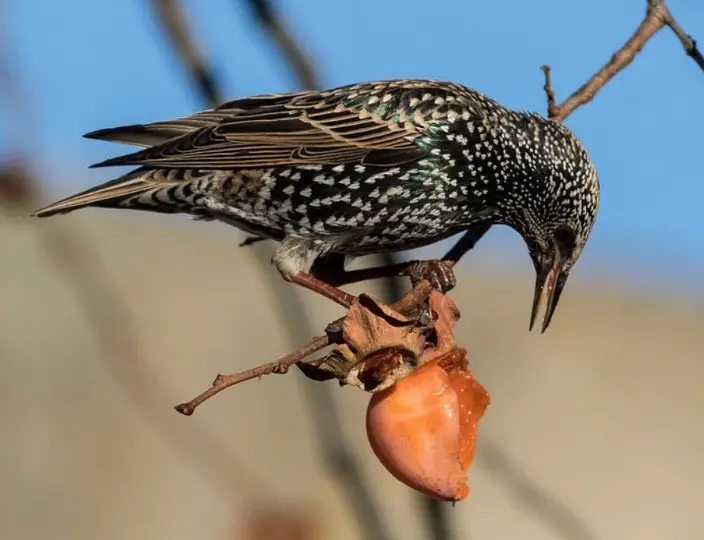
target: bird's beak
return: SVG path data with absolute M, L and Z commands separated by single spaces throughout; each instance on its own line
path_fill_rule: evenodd
M 540 267 L 536 268 L 537 272 L 536 284 L 529 329 L 532 330 L 541 306 L 545 303 L 545 312 L 541 332 L 544 333 L 548 327 L 550 323 L 566 280 L 567 275 L 562 275 L 562 262 L 559 250 L 553 249 L 553 258 Z

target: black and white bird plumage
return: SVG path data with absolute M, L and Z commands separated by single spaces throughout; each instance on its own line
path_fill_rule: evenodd
M 138 168 L 113 180 L 45 207 L 34 214 L 42 217 L 91 206 L 189 214 L 203 218 L 221 220 L 253 234 L 280 242 L 272 261 L 285 278 L 308 269 L 317 257 L 333 252 L 351 257 L 378 252 L 405 250 L 422 246 L 476 226 L 502 224 L 514 228 L 525 240 L 538 274 L 531 327 L 541 300 L 548 301 L 542 330 L 547 327 L 570 271 L 590 235 L 599 206 L 599 184 L 595 167 L 580 142 L 567 127 L 536 114 L 512 111 L 476 91 L 455 83 L 429 80 L 391 80 L 350 85 L 327 90 L 257 96 L 236 100 L 186 118 L 106 129 L 88 133 L 85 137 L 140 146 L 142 150 L 98 163 L 94 167 L 131 165 Z

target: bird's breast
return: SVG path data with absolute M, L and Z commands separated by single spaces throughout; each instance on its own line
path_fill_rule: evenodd
M 225 173 L 214 186 L 212 195 L 220 200 L 238 218 L 288 234 L 317 237 L 334 235 L 347 239 L 344 243 L 347 250 L 371 252 L 388 249 L 404 249 L 427 244 L 450 234 L 456 229 L 457 217 L 460 212 L 458 183 L 439 168 L 434 170 L 426 162 L 394 167 L 369 167 L 358 164 L 324 165 L 304 165 Z

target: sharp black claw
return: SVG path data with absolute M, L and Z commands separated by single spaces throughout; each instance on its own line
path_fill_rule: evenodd
M 405 274 L 411 278 L 412 287 L 416 287 L 422 280 L 428 280 L 431 286 L 444 294 L 456 286 L 456 280 L 453 269 L 454 262 L 445 260 L 430 260 L 428 261 L 421 261 L 411 264 Z
M 239 247 L 244 247 L 263 241 L 267 239 L 259 236 L 247 236 L 239 245 Z

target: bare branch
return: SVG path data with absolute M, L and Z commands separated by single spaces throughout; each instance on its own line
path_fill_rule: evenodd
M 388 536 L 383 527 L 372 496 L 364 481 L 355 457 L 350 451 L 339 420 L 336 405 L 327 387 L 321 386 L 304 394 L 317 420 L 314 425 L 325 462 L 339 482 L 368 540 L 386 540 Z M 266 10 L 267 2 L 252 2 L 253 6 L 258 8 L 260 21 L 283 50 L 303 87 L 315 89 L 318 85 L 318 78 L 312 64 L 283 26 L 275 21 L 270 10 Z M 206 69 L 194 69 L 183 46 L 178 49 L 177 43 L 193 43 L 187 50 L 197 50 L 181 16 L 179 25 L 173 24 L 173 16 L 161 17 L 161 21 L 194 84 L 200 89 L 201 97 L 212 106 L 217 105 L 221 95 L 212 76 L 208 79 L 212 84 L 213 90 L 209 90 L 199 73 L 209 73 Z M 284 327 L 293 338 L 310 327 L 304 309 L 296 295 L 288 288 L 282 291 L 289 306 L 293 306 L 292 311 L 300 314 L 297 318 L 285 321 Z M 225 387 L 210 388 L 206 396 L 200 396 L 200 400 L 192 402 L 177 408 L 182 413 L 192 413 L 196 406 Z M 158 8 L 170 3 L 172 9 L 178 9 L 173 0 L 168 2 L 152 0 Z M 275 366 L 271 366 L 271 372 L 283 369 L 284 359 L 280 359 Z M 235 380 L 226 376 L 215 382 L 235 384 Z M 268 259 L 258 258 L 259 264 L 268 268 Z M 324 346 L 322 341 L 309 342 L 310 347 Z M 176 39 L 178 35 L 187 35 L 190 41 Z M 313 350 L 305 349 L 298 354 L 311 354 Z M 294 355 L 288 359 L 293 361 L 300 356 Z M 191 52 L 189 57 L 198 57 Z M 253 376 L 261 376 L 263 372 Z M 337 299 L 344 300 L 344 296 Z
M 287 27 L 285 23 L 276 13 L 269 0 L 246 0 L 255 18 L 260 25 L 277 45 L 285 57 L 288 64 L 298 80 L 299 84 L 302 88 L 311 90 L 320 88 L 319 75 L 308 55 Z
M 286 374 L 290 366 L 329 345 L 330 341 L 328 336 L 320 336 L 312 339 L 305 345 L 289 354 L 275 361 L 233 374 L 224 375 L 218 374 L 211 387 L 206 390 L 188 402 L 176 405 L 175 409 L 180 413 L 190 417 L 200 404 L 227 388 L 239 383 L 273 373 L 280 374 Z
M 315 337 L 301 347 L 277 360 L 243 371 L 226 375 L 218 374 L 211 386 L 199 395 L 187 402 L 176 405 L 175 409 L 180 413 L 190 417 L 198 406 L 226 388 L 256 378 L 271 374 L 285 374 L 291 366 L 333 343 L 329 333 L 328 335 Z M 417 309 L 428 297 L 433 289 L 428 281 L 421 281 L 417 286 L 392 305 L 391 308 L 401 313 L 410 313 Z M 337 320 L 327 326 L 331 327 L 342 320 Z
M 697 47 L 697 43 L 690 35 L 685 32 L 672 15 L 664 1 L 652 2 L 650 2 L 660 4 L 665 22 L 666 25 L 673 31 L 680 41 L 687 55 L 691 57 L 698 65 L 704 71 L 704 57 Z
M 212 106 L 218 105 L 222 100 L 222 95 L 219 89 L 213 70 L 204 57 L 191 31 L 181 6 L 178 0 L 151 0 L 153 8 L 183 67 L 192 80 L 195 86 L 201 95 L 203 100 Z
M 545 83 L 543 88 L 546 94 L 547 98 L 547 103 L 548 117 L 553 119 L 557 115 L 555 93 L 552 87 L 551 80 L 551 69 L 549 65 L 542 65 L 541 68 L 544 74 Z
M 171 415 L 163 413 L 157 402 L 155 391 L 158 381 L 148 370 L 132 318 L 127 307 L 91 248 L 77 232 L 57 225 L 53 227 L 37 226 L 37 232 L 40 244 L 50 263 L 75 296 L 77 304 L 101 352 L 100 358 L 120 388 L 140 410 L 155 432 L 169 442 L 172 449 L 185 461 L 197 467 L 219 488 L 229 495 L 233 485 L 243 485 L 253 493 L 263 493 L 259 483 L 247 469 L 238 465 L 237 455 L 217 444 L 217 439 L 197 425 L 192 426 L 190 436 L 174 428 Z M 30 96 L 12 62 L 13 57 L 7 32 L 2 27 L 0 37 L 8 40 L 0 42 L 0 97 L 8 111 L 11 148 L 7 162 L 0 167 L 0 211 L 4 210 L 2 203 L 22 211 L 34 206 L 40 190 L 40 184 L 32 173 L 26 149 L 32 148 L 32 158 L 39 154 L 36 143 L 30 144 L 32 134 L 36 133 L 38 122 Z M 0 24 L 8 21 L 9 17 L 2 13 Z M 6 9 L 6 2 L 0 2 L 0 9 Z
M 10 44 L 9 29 L 10 25 L 9 8 L 7 2 L 0 2 L 0 104 L 3 108 L 7 119 L 4 133 L 6 162 L 0 166 L 0 207 L 4 206 L 11 209 L 24 208 L 30 205 L 39 190 L 37 181 L 31 174 L 25 153 L 28 148 L 34 148 L 32 135 L 38 123 L 29 99 L 29 93 L 22 83 L 17 69 L 13 62 L 14 58 Z
M 547 98 L 548 117 L 560 123 L 579 107 L 591 101 L 595 96 L 612 78 L 629 65 L 644 46 L 657 32 L 665 26 L 669 26 L 681 41 L 686 52 L 704 70 L 704 58 L 697 48 L 696 43 L 679 25 L 670 12 L 664 0 L 648 0 L 646 16 L 625 44 L 614 53 L 608 63 L 599 70 L 561 104 L 555 105 L 555 95 L 551 85 L 550 76 L 550 69 L 547 65 L 542 67 L 545 77 L 545 83 L 544 87 Z
M 652 36 L 665 25 L 664 20 L 649 8 L 647 15 L 633 34 L 623 46 L 614 53 L 608 63 L 595 73 L 590 79 L 559 105 L 555 105 L 555 97 L 550 82 L 550 69 L 547 65 L 542 67 L 545 74 L 545 88 L 548 99 L 548 117 L 556 121 L 561 122 L 571 114 L 576 108 L 587 103 L 593 99 L 598 91 L 629 64 Z

